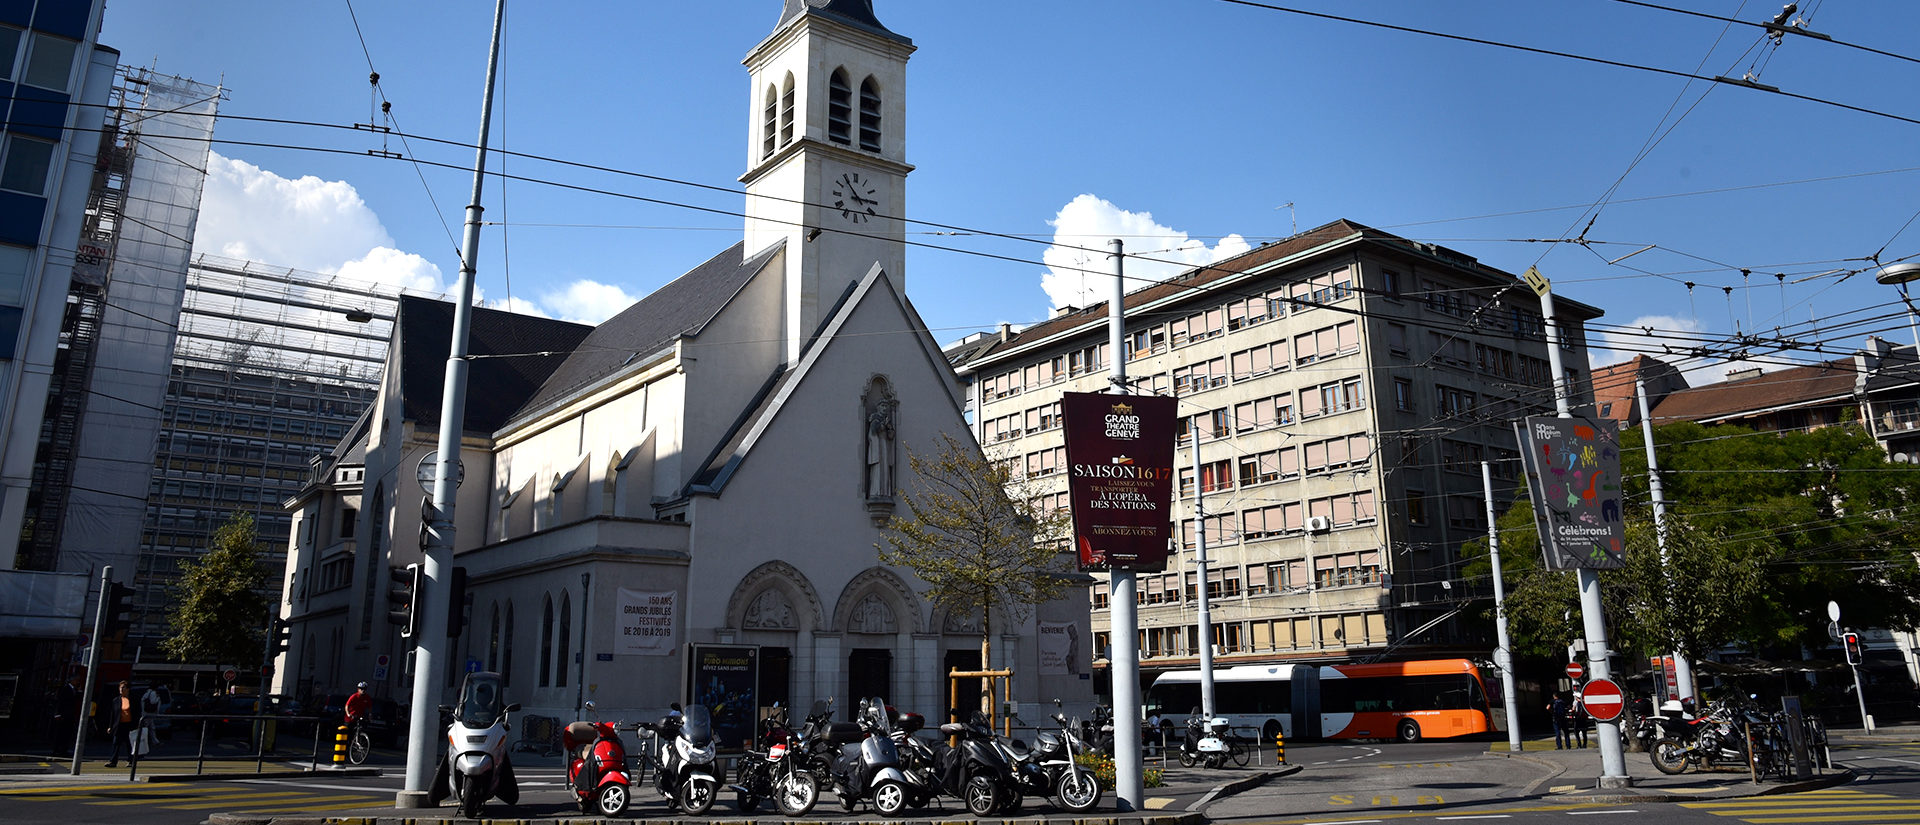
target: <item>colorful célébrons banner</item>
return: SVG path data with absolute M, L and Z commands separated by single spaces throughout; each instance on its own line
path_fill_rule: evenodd
M 1177 418 L 1175 398 L 1067 392 L 1062 399 L 1071 514 L 1081 570 L 1121 569 L 1157 571 L 1165 568 L 1172 519 L 1173 451 Z

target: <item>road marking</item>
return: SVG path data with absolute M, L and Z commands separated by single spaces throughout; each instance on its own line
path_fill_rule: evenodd
M 264 797 L 297 796 L 300 792 L 286 792 L 243 794 L 234 794 L 224 789 L 219 790 L 207 789 L 208 793 L 171 795 L 163 798 L 121 799 L 98 801 L 87 804 L 106 806 L 150 805 L 156 806 L 163 802 L 197 802 L 213 800 L 248 799 Z
M 1364 819 L 1360 820 L 1344 820 L 1325 822 L 1315 821 L 1315 825 L 1362 825 L 1366 823 L 1380 823 L 1384 821 L 1379 819 Z
M 1620 814 L 1631 814 L 1638 813 L 1638 809 L 1612 809 L 1608 810 L 1567 811 L 1568 815 L 1597 815 Z
M 233 808 L 259 804 L 278 804 L 296 801 L 320 801 L 337 799 L 337 797 L 291 792 L 285 793 L 270 793 L 214 796 L 177 804 L 155 805 L 154 807 L 176 810 L 184 810 L 214 808 Z
M 1578 786 L 1576 785 L 1560 785 L 1556 786 L 1550 786 L 1549 791 L 1553 793 L 1562 793 L 1577 790 Z
M 1507 814 L 1488 814 L 1486 815 L 1460 815 L 1435 817 L 1436 820 L 1447 821 L 1458 820 L 1499 819 L 1512 818 Z
M 1163 809 L 1177 801 L 1173 798 L 1157 797 L 1150 797 L 1143 800 L 1143 807 L 1150 809 L 1157 810 Z

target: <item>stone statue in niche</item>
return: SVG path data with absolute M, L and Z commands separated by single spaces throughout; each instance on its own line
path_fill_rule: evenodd
M 897 437 L 895 421 L 897 401 L 883 398 L 874 407 L 867 417 L 866 460 L 866 493 L 869 500 L 891 500 L 894 494 L 893 479 Z
M 943 621 L 943 632 L 956 634 L 977 635 L 981 633 L 981 626 L 978 614 L 971 611 L 954 610 L 947 613 Z
M 895 633 L 895 622 L 891 609 L 876 595 L 870 594 L 857 603 L 850 616 L 850 631 L 864 633 Z
M 769 589 L 763 592 L 750 603 L 745 616 L 744 625 L 749 628 L 770 629 L 795 629 L 796 625 L 791 604 L 787 598 L 778 590 Z

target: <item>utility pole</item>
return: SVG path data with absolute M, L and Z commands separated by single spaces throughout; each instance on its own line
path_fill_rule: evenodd
M 1115 796 L 1117 809 L 1122 812 L 1140 811 L 1144 803 L 1144 766 L 1140 738 L 1141 703 L 1139 686 L 1138 625 L 1136 599 L 1137 581 L 1132 567 L 1120 567 L 1109 571 L 1110 638 L 1114 722 Z M 1111 243 L 1114 269 L 1108 319 L 1111 368 L 1109 393 L 1125 394 L 1127 390 L 1124 324 L 1124 262 L 1123 241 L 1115 238 Z
M 1496 610 L 1497 647 L 1494 658 L 1501 673 L 1509 739 L 1510 753 L 1522 750 L 1508 621 L 1504 600 L 1504 591 L 1495 508 L 1489 463 L 1484 460 L 1481 464 L 1484 497 L 1488 523 L 1488 537 Z
M 1210 616 L 1210 602 L 1207 590 L 1209 579 L 1209 559 L 1205 533 L 1204 486 L 1201 473 L 1202 467 L 1199 444 L 1201 418 L 1197 413 L 1192 419 L 1194 480 L 1195 484 L 1194 526 L 1196 532 L 1198 593 L 1197 625 L 1200 636 L 1199 649 L 1201 688 L 1202 724 L 1207 725 L 1215 712 L 1214 660 Z
M 1648 468 L 1650 495 L 1656 531 L 1656 540 L 1663 570 L 1670 569 L 1665 503 L 1661 478 L 1659 474 L 1653 430 L 1644 380 L 1636 377 L 1635 381 L 1638 410 L 1640 414 Z M 1693 696 L 1693 676 L 1691 666 L 1685 651 L 1678 644 L 1671 653 L 1675 666 L 1675 684 L 1671 686 L 1676 699 L 1684 700 Z M 1669 603 L 1670 616 L 1673 593 L 1670 584 L 1665 597 Z
M 92 636 L 88 651 L 86 674 L 75 720 L 74 746 L 70 768 L 70 776 L 80 776 L 81 755 L 83 751 L 90 707 L 94 695 L 103 639 L 103 632 L 106 628 L 112 582 L 112 565 L 101 568 L 100 587 Z
M 436 745 L 440 740 L 436 712 L 441 677 L 452 648 L 447 634 L 448 610 L 444 604 L 435 609 L 433 598 L 448 599 L 455 530 L 455 495 L 458 478 L 467 386 L 468 352 L 482 207 L 481 198 L 505 0 L 496 0 L 470 203 L 467 207 L 450 349 L 446 366 L 433 493 L 423 550 L 421 587 L 414 597 L 425 600 L 414 650 L 412 699 L 405 787 L 396 795 L 396 808 L 428 808 Z
M 1588 659 L 1590 679 L 1610 679 L 1610 654 L 1604 610 L 1597 571 L 1585 566 L 1576 569 Z M 1570 398 L 1571 388 L 1568 384 L 1560 351 L 1560 334 L 1549 282 L 1534 269 L 1529 268 L 1529 280 L 1540 297 L 1557 417 L 1571 419 Z M 1601 788 L 1628 788 L 1632 782 L 1626 772 L 1619 722 L 1598 722 L 1597 727 L 1603 771 L 1598 783 Z

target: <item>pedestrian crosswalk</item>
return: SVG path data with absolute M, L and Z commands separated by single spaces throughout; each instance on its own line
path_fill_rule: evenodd
M 1684 807 L 1759 825 L 1793 825 L 1808 823 L 1920 823 L 1920 799 L 1846 789 L 1829 789 L 1799 793 L 1697 802 L 1679 803 Z
M 130 784 L 129 783 L 85 783 L 37 784 L 0 788 L 0 803 L 68 802 L 107 807 L 146 808 L 186 811 L 273 813 L 309 811 L 331 811 L 391 807 L 394 796 L 363 791 L 338 791 L 283 785 L 191 783 Z

